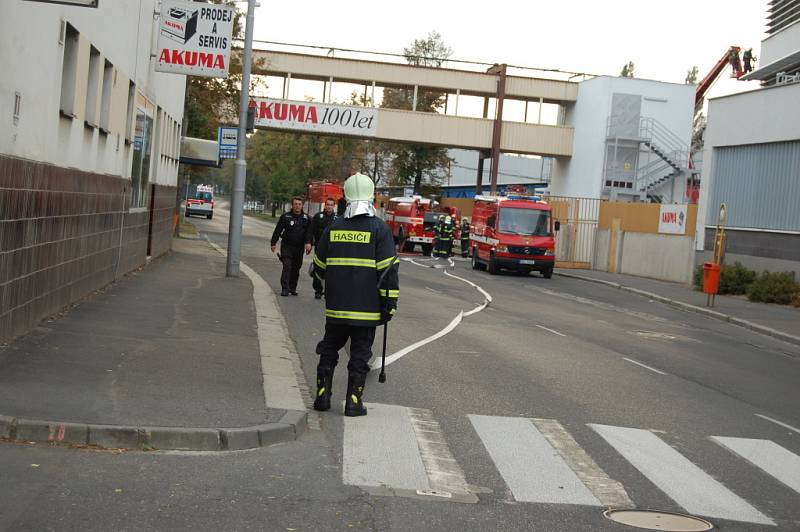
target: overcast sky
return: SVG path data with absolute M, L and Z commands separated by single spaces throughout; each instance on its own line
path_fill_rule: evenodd
M 307 0 L 303 2 L 276 2 L 261 0 L 261 7 L 256 10 L 255 39 L 399 53 L 415 39 L 424 37 L 432 30 L 438 31 L 454 52 L 452 58 L 619 76 L 622 66 L 629 60 L 635 62 L 635 77 L 682 83 L 689 68 L 698 65 L 701 79 L 732 44 L 752 49 L 758 58 L 765 27 L 767 0 L 676 0 L 657 2 L 646 0 L 536 0 L 479 2 L 442 0 L 419 0 L 355 2 Z M 717 96 L 756 87 L 757 83 L 731 80 L 728 68 L 709 95 Z

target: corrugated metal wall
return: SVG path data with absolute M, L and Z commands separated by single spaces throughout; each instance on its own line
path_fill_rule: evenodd
M 800 231 L 800 141 L 783 142 L 714 148 L 713 152 L 714 164 L 707 224 L 712 225 L 716 224 L 717 208 L 722 201 L 728 204 L 728 227 L 734 227 Z

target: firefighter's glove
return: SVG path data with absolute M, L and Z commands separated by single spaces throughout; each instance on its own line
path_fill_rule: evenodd
M 387 300 L 384 304 L 381 314 L 382 321 L 385 323 L 390 322 L 396 312 L 397 306 L 396 301 L 391 300 Z

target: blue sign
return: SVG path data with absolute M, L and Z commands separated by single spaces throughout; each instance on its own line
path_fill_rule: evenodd
M 238 127 L 219 127 L 218 132 L 219 156 L 220 159 L 235 159 L 237 154 L 238 142 Z

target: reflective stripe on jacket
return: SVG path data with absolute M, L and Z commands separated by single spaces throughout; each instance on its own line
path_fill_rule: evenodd
M 381 323 L 381 311 L 386 305 L 395 306 L 399 293 L 398 265 L 393 238 L 388 226 L 380 218 L 363 215 L 347 219 L 338 217 L 323 233 L 314 253 L 314 276 L 325 282 L 326 320 L 330 323 L 374 327 Z

